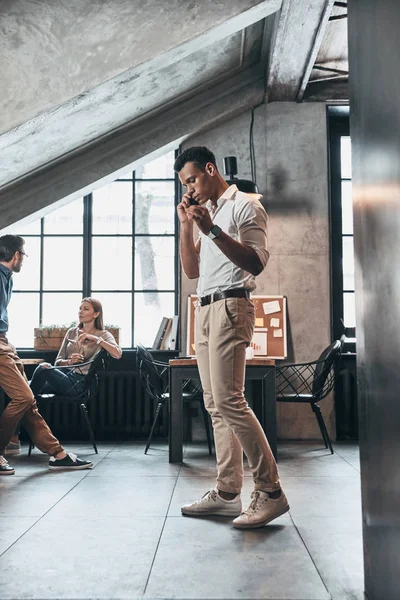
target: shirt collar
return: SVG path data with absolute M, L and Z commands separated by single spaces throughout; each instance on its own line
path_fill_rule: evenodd
M 232 199 L 238 190 L 237 186 L 234 184 L 229 186 L 218 200 L 218 202 L 223 199 L 225 200 L 228 199 Z
M 216 212 L 222 207 L 226 200 L 228 200 L 232 199 L 238 190 L 237 185 L 233 184 L 226 189 L 222 195 L 218 198 L 217 203 L 217 207 L 215 211 Z M 208 206 L 211 213 L 212 210 L 212 204 L 210 200 L 209 199 L 208 204 Z
M 0 271 L 8 278 L 10 278 L 12 274 L 12 272 L 9 268 L 4 265 L 0 263 Z

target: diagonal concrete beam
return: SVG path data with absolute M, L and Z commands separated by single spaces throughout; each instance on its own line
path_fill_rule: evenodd
M 144 73 L 155 72 L 209 45 L 262 19 L 280 8 L 282 0 L 219 0 L 203 2 L 184 2 L 180 0 L 78 0 L 54 0 L 50 2 L 33 2 L 29 0 L 3 0 L 0 4 L 0 68 L 2 87 L 0 98 L 0 133 L 8 131 L 74 98 L 78 108 L 85 109 L 85 92 L 115 77 L 138 78 Z
M 28 222 L 43 215 L 49 210 L 67 203 L 113 180 L 120 174 L 134 168 L 149 157 L 153 153 L 154 157 L 170 148 L 175 147 L 185 138 L 206 130 L 234 117 L 244 111 L 263 102 L 265 91 L 265 82 L 264 71 L 259 67 L 254 67 L 240 73 L 231 79 L 167 109 L 149 114 L 130 125 L 112 133 L 48 166 L 14 183 L 0 188 L 0 201 L 1 211 L 0 234 L 11 230 L 15 231 L 15 227 L 7 227 L 28 217 Z
M 276 21 L 276 28 L 269 68 L 267 85 L 269 101 L 290 101 L 301 100 L 313 64 L 318 52 L 333 3 L 333 0 L 283 0 L 280 14 Z

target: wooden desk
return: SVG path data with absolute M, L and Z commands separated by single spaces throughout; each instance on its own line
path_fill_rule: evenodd
M 183 415 L 182 384 L 186 379 L 199 379 L 197 359 L 173 359 L 169 361 L 170 371 L 169 435 L 169 463 L 182 462 L 183 454 Z M 275 361 L 263 358 L 254 358 L 246 362 L 246 380 L 258 380 L 262 382 L 261 411 L 257 416 L 266 434 L 273 453 L 276 458 L 276 384 Z

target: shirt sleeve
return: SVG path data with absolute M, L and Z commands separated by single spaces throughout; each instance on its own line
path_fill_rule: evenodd
M 269 259 L 269 253 L 267 247 L 267 231 L 268 217 L 264 208 L 258 200 L 249 200 L 247 201 L 238 203 L 235 215 L 235 219 L 239 235 L 239 241 L 244 245 L 253 249 L 257 254 L 264 269 Z
M 100 337 L 106 342 L 114 346 L 118 349 L 119 353 L 119 359 L 122 355 L 122 350 L 118 345 L 114 337 L 109 331 L 106 331 L 98 337 Z
M 73 338 L 77 337 L 74 334 L 75 330 L 76 329 L 72 328 L 67 331 L 67 332 L 64 338 L 57 356 L 55 361 L 55 365 L 57 365 L 58 361 L 61 360 L 66 360 L 69 358 L 67 350 L 68 340 L 69 338 Z

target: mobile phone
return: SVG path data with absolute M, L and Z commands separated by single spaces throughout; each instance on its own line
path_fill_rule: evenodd
M 189 198 L 189 203 L 191 206 L 195 205 L 199 205 L 199 202 L 192 197 Z

